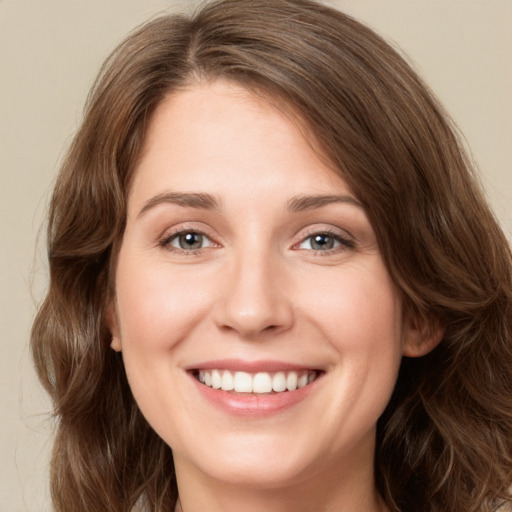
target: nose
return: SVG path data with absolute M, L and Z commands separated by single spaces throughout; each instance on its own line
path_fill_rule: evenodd
M 286 273 L 276 260 L 269 255 L 258 254 L 254 253 L 237 259 L 231 263 L 231 267 L 223 278 L 221 297 L 216 306 L 215 321 L 219 328 L 225 331 L 233 331 L 245 339 L 258 339 L 271 333 L 276 334 L 287 331 L 293 325 L 293 304 L 286 278 Z

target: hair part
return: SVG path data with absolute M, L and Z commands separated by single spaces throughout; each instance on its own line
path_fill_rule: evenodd
M 223 0 L 208 3 L 193 16 L 162 16 L 137 29 L 108 57 L 88 98 L 83 121 L 63 163 L 50 205 L 48 232 L 50 287 L 32 329 L 32 349 L 39 376 L 53 400 L 58 424 L 51 465 L 52 495 L 56 511 L 174 511 L 177 493 L 171 450 L 146 423 L 130 392 L 120 354 L 111 350 L 106 315 L 113 293 L 115 261 L 126 221 L 126 198 L 151 116 L 165 96 L 205 80 L 228 79 L 266 97 L 279 108 L 290 109 L 310 142 L 348 184 L 364 206 L 374 227 L 385 264 L 403 299 L 406 314 L 428 325 L 442 325 L 446 336 L 437 348 L 423 358 L 404 358 L 393 397 L 378 425 L 375 478 L 380 492 L 391 511 L 490 512 L 511 499 L 509 489 L 512 479 L 512 268 L 510 248 L 485 201 L 453 125 L 431 93 L 400 55 L 370 29 L 336 10 L 308 0 Z

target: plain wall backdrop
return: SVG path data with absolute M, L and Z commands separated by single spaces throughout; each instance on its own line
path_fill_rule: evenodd
M 0 411 L 0 512 L 42 512 L 51 510 L 47 483 L 52 424 L 49 404 L 35 377 L 28 349 L 30 325 L 47 283 L 43 226 L 46 209 L 60 159 L 80 119 L 84 100 L 102 61 L 118 42 L 135 26 L 164 10 L 190 11 L 197 2 L 152 0 L 0 0 L 0 209 L 2 249 L 0 263 Z M 508 236 L 512 239 L 512 60 L 512 0 L 330 0 L 330 4 L 338 7 L 366 22 L 409 56 L 409 60 L 426 80 L 462 130 L 478 164 L 488 196 Z

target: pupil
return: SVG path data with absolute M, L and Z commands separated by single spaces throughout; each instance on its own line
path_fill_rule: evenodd
M 312 248 L 316 250 L 322 250 L 329 249 L 333 248 L 334 242 L 333 238 L 327 235 L 321 235 L 323 234 L 319 235 L 315 235 L 313 238 L 312 243 Z
M 179 236 L 179 244 L 182 249 L 197 249 L 201 248 L 202 244 L 202 235 L 195 233 L 187 233 Z

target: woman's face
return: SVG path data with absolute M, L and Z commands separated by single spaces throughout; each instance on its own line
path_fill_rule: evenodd
M 289 118 L 264 100 L 235 85 L 220 81 L 193 87 L 165 98 L 153 116 L 128 199 L 128 218 L 117 264 L 115 310 L 112 316 L 113 349 L 121 350 L 134 397 L 151 426 L 173 449 L 177 471 L 215 480 L 274 487 L 332 474 L 369 474 L 372 470 L 376 422 L 391 397 L 408 332 L 403 326 L 400 301 L 385 267 L 368 216 L 343 180 L 322 162 Z

